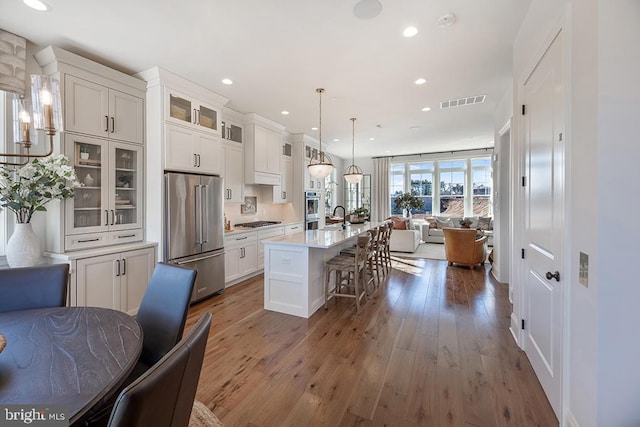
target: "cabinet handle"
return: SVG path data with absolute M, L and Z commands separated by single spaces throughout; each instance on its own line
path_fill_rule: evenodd
M 116 260 L 117 265 L 116 274 L 117 277 L 120 276 L 120 260 Z
M 105 210 L 105 224 L 103 225 L 108 226 L 109 224 L 109 214 L 108 210 Z
M 200 154 L 197 155 L 198 159 L 198 165 L 196 166 L 200 167 L 201 165 L 201 158 Z
M 232 189 L 230 189 L 228 190 L 229 196 L 230 197 L 228 197 L 230 201 L 232 198 Z
M 123 238 L 129 238 L 137 236 L 134 234 L 129 234 L 127 235 L 121 235 L 117 236 L 118 239 Z M 99 239 L 94 239 L 97 240 Z
M 283 197 L 281 198 L 286 199 L 287 198 L 286 193 L 286 191 L 281 192 L 283 193 Z
M 234 240 L 238 241 L 240 240 L 244 240 L 248 239 L 248 236 L 244 236 L 244 237 L 237 238 Z
M 244 258 L 245 256 L 245 248 L 243 247 L 239 249 L 241 249 L 241 254 L 240 258 Z
M 108 123 L 109 117 L 105 115 L 104 118 L 105 116 L 105 132 L 108 132 L 109 130 L 109 125 Z
M 310 187 L 313 188 L 314 188 L 314 181 L 311 181 L 310 183 Z
M 113 115 L 111 118 L 111 133 L 114 133 L 115 131 L 115 121 Z
M 115 211 L 113 210 L 111 210 L 111 214 L 112 216 L 111 221 L 111 225 L 114 225 L 115 223 Z
M 97 241 L 101 240 L 98 238 L 94 238 L 92 239 L 86 239 L 76 241 L 79 243 L 84 243 Z
M 194 107 L 193 112 L 194 112 L 193 115 L 193 122 L 191 123 L 196 124 L 197 124 L 196 117 L 196 111 L 197 111 Z
M 200 125 L 200 110 L 196 110 L 197 114 L 196 116 L 197 118 L 197 123 L 195 124 Z
M 126 260 L 124 259 L 122 259 L 122 276 L 126 275 Z
M 197 154 L 192 155 L 194 156 L 194 160 L 193 165 L 195 167 L 197 167 Z

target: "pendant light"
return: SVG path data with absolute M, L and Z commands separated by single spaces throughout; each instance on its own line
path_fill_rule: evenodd
M 322 87 L 315 90 L 319 95 L 319 124 L 318 128 L 319 134 L 319 150 L 317 154 L 312 157 L 308 166 L 308 169 L 311 176 L 317 179 L 324 179 L 333 171 L 333 165 L 330 156 L 322 151 L 322 93 L 325 91 Z
M 363 175 L 361 168 L 356 165 L 355 164 L 355 124 L 356 118 L 349 118 L 352 122 L 352 164 L 345 170 L 344 177 L 347 182 L 351 184 L 357 184 L 361 182 Z

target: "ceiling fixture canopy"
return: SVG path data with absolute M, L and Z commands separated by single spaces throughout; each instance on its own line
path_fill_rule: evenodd
M 319 138 L 319 149 L 317 154 L 312 157 L 308 166 L 308 169 L 311 176 L 317 179 L 325 179 L 332 171 L 334 166 L 333 165 L 330 156 L 322 151 L 322 94 L 324 90 L 322 87 L 315 90 L 319 95 L 319 122 L 318 126 Z
M 352 124 L 352 164 L 345 170 L 344 177 L 347 182 L 351 184 L 356 184 L 360 183 L 363 177 L 363 173 L 360 167 L 355 164 L 355 124 L 356 118 L 351 118 Z
M 382 4 L 377 0 L 360 0 L 354 7 L 353 12 L 355 16 L 361 19 L 370 19 L 375 17 L 379 15 L 382 9 Z

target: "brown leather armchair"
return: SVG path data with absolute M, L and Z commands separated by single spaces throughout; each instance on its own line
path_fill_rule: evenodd
M 443 228 L 446 258 L 450 266 L 454 263 L 468 265 L 472 270 L 476 264 L 484 264 L 486 257 L 486 248 L 487 236 L 477 238 L 477 230 L 472 229 Z

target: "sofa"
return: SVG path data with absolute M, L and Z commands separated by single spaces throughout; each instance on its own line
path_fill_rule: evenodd
M 419 245 L 421 240 L 420 231 L 411 225 L 411 221 L 409 219 L 396 217 L 389 218 L 394 224 L 390 239 L 390 251 L 395 252 L 407 252 L 411 253 L 415 252 Z
M 444 228 L 461 228 L 460 223 L 461 217 L 432 216 L 414 220 L 413 225 L 415 229 L 419 230 L 422 241 L 429 243 L 444 243 Z M 466 217 L 472 221 L 468 228 L 482 230 L 483 235 L 487 237 L 487 244 L 493 247 L 493 221 L 491 217 L 481 217 L 476 216 L 472 217 Z

